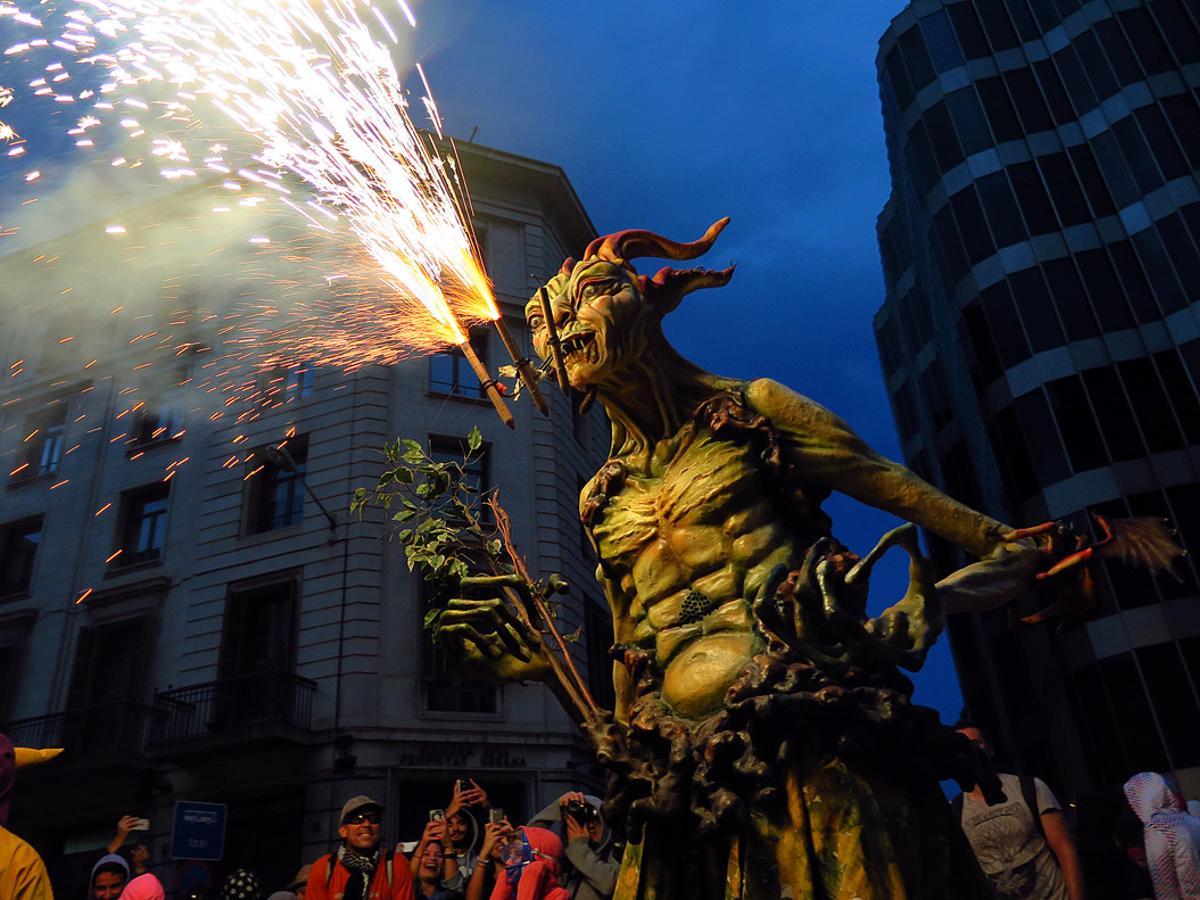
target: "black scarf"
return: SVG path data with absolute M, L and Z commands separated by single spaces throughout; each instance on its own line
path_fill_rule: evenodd
M 378 865 L 380 854 L 378 847 L 371 855 L 365 855 L 343 844 L 338 850 L 337 854 L 338 860 L 348 871 L 350 876 L 342 900 L 364 900 L 368 897 L 370 885 L 374 872 Z

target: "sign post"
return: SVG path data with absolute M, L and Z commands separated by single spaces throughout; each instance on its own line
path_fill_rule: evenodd
M 225 804 L 194 801 L 176 801 L 171 842 L 171 857 L 177 860 L 194 860 L 217 861 L 222 860 L 228 808 Z

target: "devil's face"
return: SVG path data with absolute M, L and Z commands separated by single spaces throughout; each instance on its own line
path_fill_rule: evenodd
M 619 379 L 629 365 L 647 345 L 650 331 L 659 326 L 659 319 L 629 270 L 607 260 L 591 259 L 575 265 L 570 274 L 559 274 L 546 285 L 569 380 L 573 387 L 581 390 Z M 526 306 L 526 316 L 536 352 L 544 359 L 551 356 L 549 336 L 539 298 L 535 296 Z

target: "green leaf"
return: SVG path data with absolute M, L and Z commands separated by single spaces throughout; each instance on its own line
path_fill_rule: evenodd
M 397 522 L 404 522 L 409 520 L 415 516 L 416 512 L 412 510 L 401 510 L 392 516 L 393 520 Z
M 478 426 L 473 426 L 467 437 L 467 445 L 470 452 L 478 450 L 482 444 L 482 436 Z
M 501 540 L 491 540 L 486 543 L 486 551 L 489 556 L 495 557 L 499 555 L 502 548 Z
M 400 467 L 394 471 L 394 477 L 397 483 L 408 484 L 412 484 L 414 479 L 412 470 L 404 467 Z

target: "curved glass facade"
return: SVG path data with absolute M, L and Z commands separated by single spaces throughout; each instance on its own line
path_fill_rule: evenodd
M 1054 518 L 1089 528 L 1087 512 L 1168 517 L 1192 555 L 1176 567 L 1181 581 L 1111 566 L 1101 575 L 1104 609 L 1098 619 L 1054 633 L 1044 627 L 1013 632 L 1006 613 L 954 618 L 950 634 L 968 705 L 1018 761 L 1070 793 L 1116 783 L 1139 769 L 1176 770 L 1191 797 L 1200 795 L 1200 374 L 1200 8 L 1190 0 L 916 0 L 897 16 L 881 40 L 877 66 L 894 191 L 877 222 L 888 297 L 874 320 L 881 359 L 906 460 L 915 470 L 953 495 L 1011 522 L 1029 524 Z M 939 565 L 955 565 L 954 550 L 932 542 Z

